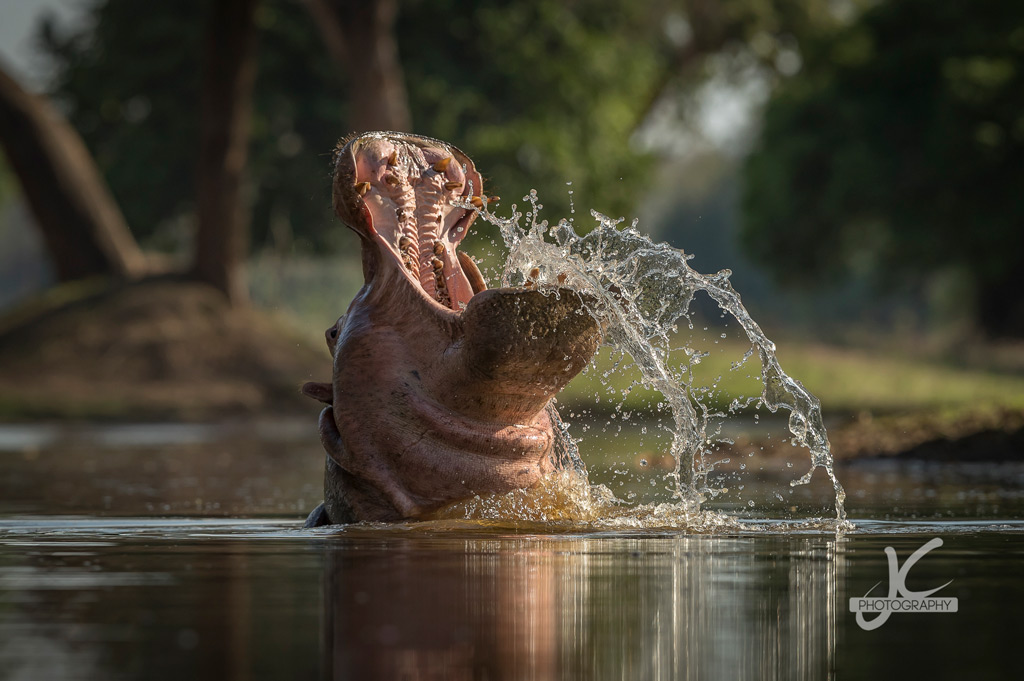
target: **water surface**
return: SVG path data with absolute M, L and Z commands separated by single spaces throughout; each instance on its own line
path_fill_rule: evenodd
M 325 678 L 394 679 L 1016 678 L 1020 665 L 1015 645 L 1024 595 L 1019 586 L 1024 559 L 1024 466 L 863 463 L 840 467 L 855 529 L 840 536 L 805 523 L 816 507 L 828 515 L 830 485 L 796 489 L 807 497 L 756 510 L 727 499 L 718 506 L 743 516 L 736 529 L 699 535 L 671 528 L 601 531 L 538 525 L 439 522 L 301 530 L 301 517 L 319 498 L 322 456 L 311 426 L 280 425 L 168 428 L 158 437 L 145 427 L 0 429 L 0 679 Z M 921 591 L 954 580 L 942 593 L 959 599 L 959 613 L 895 615 L 875 632 L 857 627 L 848 599 L 887 586 L 886 546 L 894 548 L 901 562 L 933 536 L 945 542 L 914 565 L 906 586 Z M 603 474 L 611 484 L 626 455 L 610 454 Z

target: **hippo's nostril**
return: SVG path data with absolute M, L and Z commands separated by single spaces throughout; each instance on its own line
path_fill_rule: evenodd
M 338 334 L 338 331 L 336 327 L 329 329 L 329 335 L 332 339 L 336 339 Z

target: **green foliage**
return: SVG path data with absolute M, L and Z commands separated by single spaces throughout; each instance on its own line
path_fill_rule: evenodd
M 552 217 L 569 214 L 567 182 L 573 182 L 575 203 L 613 214 L 629 214 L 648 176 L 651 160 L 629 144 L 639 113 L 661 74 L 670 48 L 658 22 L 668 6 L 614 0 L 513 2 L 490 0 L 469 4 L 449 0 L 401 2 L 396 32 L 416 132 L 451 141 L 471 155 L 486 175 L 488 193 L 503 195 L 506 207 L 536 186 Z M 198 103 L 205 2 L 141 3 L 134 0 L 94 0 L 84 29 L 65 35 L 47 25 L 41 32 L 42 44 L 58 69 L 53 90 L 99 162 L 136 235 L 151 247 L 161 247 L 181 239 L 173 230 L 192 209 L 198 141 Z M 330 62 L 315 26 L 298 1 L 264 0 L 259 11 L 259 58 L 250 159 L 254 247 L 297 244 L 310 248 L 333 247 L 338 228 L 330 214 L 330 154 L 337 139 L 347 133 L 347 89 L 361 84 L 347 82 Z
M 136 236 L 156 248 L 181 239 L 181 234 L 168 233 L 193 207 L 198 144 L 202 41 L 208 3 L 201 0 L 178 0 L 172 3 L 140 3 L 133 0 L 93 0 L 82 30 L 64 35 L 45 22 L 40 32 L 41 44 L 57 66 L 53 92 L 95 156 Z M 330 227 L 329 154 L 338 136 L 345 106 L 334 70 L 323 51 L 309 19 L 298 2 L 265 2 L 256 18 L 261 30 L 249 170 L 254 244 L 262 245 L 268 242 L 273 226 L 288 239 L 287 224 L 295 225 L 309 242 L 322 244 Z
M 182 113 L 183 106 L 195 107 L 199 89 L 199 22 L 152 20 L 149 8 L 140 3 L 114 2 L 104 6 L 94 2 L 86 22 L 88 28 L 77 34 L 61 35 L 49 19 L 43 22 L 39 36 L 42 48 L 54 59 L 57 69 L 53 90 L 56 100 L 87 143 L 138 236 L 148 236 L 160 216 L 173 215 L 183 197 L 189 195 L 197 144 L 184 141 L 198 139 L 198 119 Z M 201 2 L 181 2 L 182 15 L 197 15 Z
M 1024 333 L 1024 295 L 1013 280 L 1024 268 L 1024 49 L 1024 5 L 1014 0 L 983 0 L 971 3 L 937 3 L 926 0 L 904 0 L 879 4 L 846 29 L 802 40 L 804 70 L 777 90 L 768 107 L 761 144 L 745 165 L 745 247 L 787 284 L 805 284 L 862 275 L 887 285 L 954 268 L 970 273 L 979 292 L 979 321 L 994 333 Z
M 787 372 L 801 381 L 831 412 L 869 412 L 882 413 L 950 410 L 957 413 L 973 410 L 998 409 L 1024 409 L 1024 376 L 1005 366 L 952 366 L 936 359 L 889 350 L 868 352 L 839 347 L 789 341 L 780 345 L 779 358 Z M 692 387 L 707 407 L 726 410 L 735 398 L 742 402 L 761 393 L 760 368 L 756 355 L 739 369 L 733 368 L 750 346 L 736 337 L 709 347 L 706 339 L 685 338 L 683 342 L 696 342 L 695 347 L 710 354 L 692 372 Z M 566 409 L 587 409 L 593 412 L 612 411 L 621 403 L 626 411 L 650 412 L 649 393 L 633 384 L 641 378 L 635 367 L 618 365 L 613 371 L 614 359 L 602 352 L 593 367 L 572 382 L 558 397 L 559 404 Z M 602 398 L 595 408 L 593 402 L 595 394 Z
M 640 110 L 663 69 L 667 49 L 656 22 L 660 5 L 606 0 L 570 3 L 554 0 L 526 2 L 486 0 L 468 5 L 457 0 L 419 2 L 403 6 L 398 32 L 416 129 L 452 142 L 470 154 L 487 177 L 489 190 L 504 196 L 504 204 L 521 199 L 532 187 L 539 190 L 549 218 L 569 214 L 567 183 L 571 182 L 575 205 L 617 215 L 630 213 L 649 174 L 652 159 L 632 149 L 630 139 Z

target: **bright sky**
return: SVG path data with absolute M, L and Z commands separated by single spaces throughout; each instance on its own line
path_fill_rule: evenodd
M 34 35 L 39 19 L 47 12 L 54 12 L 62 22 L 74 20 L 78 15 L 85 0 L 0 0 L 0 63 L 14 75 L 22 84 L 31 89 L 38 89 L 44 84 L 46 75 L 45 63 L 34 51 Z

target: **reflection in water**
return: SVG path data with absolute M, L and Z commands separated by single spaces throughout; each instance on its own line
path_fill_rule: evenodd
M 837 617 L 843 600 L 838 591 L 845 560 L 833 537 L 724 538 L 720 537 L 623 538 L 545 537 L 460 540 L 452 536 L 435 542 L 433 560 L 423 561 L 424 539 L 384 539 L 373 552 L 353 552 L 349 545 L 328 546 L 325 574 L 325 678 L 434 679 L 551 679 L 571 675 L 577 678 L 828 678 L 834 673 Z
M 263 529 L 253 524 L 215 525 L 187 520 L 170 526 L 160 521 L 105 523 L 48 518 L 40 522 L 0 520 L 0 679 L 147 679 L 200 679 L 313 678 L 319 666 L 317 646 L 320 566 L 311 564 L 306 540 L 275 550 L 288 535 L 273 526 L 275 541 L 224 541 L 224 528 L 233 533 Z
M 1018 576 L 1024 551 L 1024 521 L 890 523 L 858 520 L 858 530 L 837 541 L 833 535 L 806 534 L 795 525 L 758 526 L 729 535 L 687 535 L 670 532 L 514 535 L 507 528 L 446 529 L 436 524 L 301 531 L 297 521 L 262 521 L 63 518 L 0 519 L 0 679 L 309 679 L 722 679 L 1018 678 L 1018 620 L 1024 604 Z M 860 630 L 846 604 L 886 578 L 885 546 L 893 546 L 903 560 L 934 535 L 946 543 L 916 565 L 908 587 L 922 589 L 954 579 L 947 591 L 961 600 L 955 615 L 899 614 L 878 631 Z

